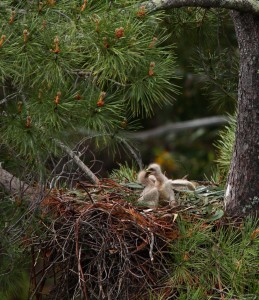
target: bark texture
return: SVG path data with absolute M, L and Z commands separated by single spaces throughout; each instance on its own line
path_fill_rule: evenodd
M 231 215 L 243 215 L 258 212 L 259 206 L 259 17 L 251 14 L 246 13 L 230 12 L 233 19 L 240 52 L 240 68 L 239 79 L 238 102 L 238 111 L 236 137 L 229 176 L 226 189 L 225 202 L 225 208 L 227 213 Z
M 7 192 L 12 195 L 17 195 L 21 196 L 24 195 L 31 195 L 31 196 L 35 193 L 35 189 L 31 188 L 29 185 L 22 181 L 18 178 L 14 176 L 10 173 L 1 167 L 0 168 L 0 186 Z
M 218 8 L 233 9 L 237 11 L 244 12 L 249 12 L 255 15 L 259 15 L 259 1 L 255 0 L 150 0 L 142 3 L 147 9 L 153 11 L 157 10 L 174 8 L 187 7 L 191 7 L 214 8 Z

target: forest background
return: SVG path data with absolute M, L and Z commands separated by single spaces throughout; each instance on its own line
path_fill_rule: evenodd
M 165 19 L 165 25 L 170 33 L 170 28 L 175 28 L 167 42 L 173 44 L 177 59 L 177 74 L 181 77 L 177 80 L 172 78 L 172 82 L 179 86 L 179 92 L 175 97 L 174 103 L 161 108 L 157 107 L 152 118 L 142 120 L 143 127 L 147 129 L 165 125 L 169 122 L 173 123 L 192 120 L 214 116 L 227 116 L 235 114 L 237 97 L 238 69 L 238 50 L 233 25 L 227 11 L 221 10 L 214 10 L 208 11 L 203 9 L 187 8 L 172 9 Z M 233 142 L 233 127 L 227 139 L 222 132 L 224 122 L 219 117 L 219 125 L 206 126 L 173 132 L 168 131 L 157 138 L 145 138 L 139 146 L 142 152 L 145 164 L 155 161 L 161 164 L 167 173 L 178 179 L 188 174 L 192 179 L 201 180 L 215 176 L 216 182 L 220 176 L 225 176 L 229 165 L 229 155 L 231 155 L 231 147 L 227 141 Z M 223 156 L 218 145 L 223 142 L 227 146 L 229 153 L 224 152 L 228 157 Z M 217 172 L 217 168 L 226 168 L 221 175 Z M 219 166 L 216 161 L 220 162 Z

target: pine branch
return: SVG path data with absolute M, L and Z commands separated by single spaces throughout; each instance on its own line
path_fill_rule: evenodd
M 151 11 L 156 11 L 165 9 L 185 7 L 191 7 L 214 8 L 222 8 L 244 12 L 253 13 L 251 14 L 259 15 L 259 2 L 254 0 L 227 0 L 223 1 L 219 0 L 151 0 L 143 3 L 147 9 Z

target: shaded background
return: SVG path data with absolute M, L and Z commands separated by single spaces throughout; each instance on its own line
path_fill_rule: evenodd
M 175 96 L 175 101 L 173 105 L 167 105 L 161 109 L 157 106 L 153 118 L 141 120 L 142 130 L 150 130 L 166 124 L 197 119 L 212 116 L 233 114 L 235 110 L 237 90 L 238 68 L 238 50 L 233 26 L 228 13 L 223 11 L 186 8 L 173 10 L 165 20 L 165 24 L 169 32 L 176 28 L 166 43 L 175 45 L 174 50 L 177 57 L 179 80 L 172 82 L 179 86 L 179 94 Z M 136 144 L 141 153 L 143 162 L 146 166 L 151 162 L 156 162 L 162 165 L 168 176 L 180 178 L 188 174 L 191 179 L 201 180 L 212 176 L 216 168 L 215 160 L 217 156 L 217 151 L 215 145 L 218 139 L 218 133 L 225 126 L 223 125 L 208 127 L 202 127 L 164 135 L 157 138 L 152 138 Z

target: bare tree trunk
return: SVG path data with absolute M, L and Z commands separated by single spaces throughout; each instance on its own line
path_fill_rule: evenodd
M 240 52 L 240 70 L 239 79 L 238 102 L 238 111 L 236 137 L 229 176 L 228 179 L 225 200 L 225 208 L 227 213 L 231 215 L 242 215 L 256 212 L 259 208 L 259 17 L 248 13 L 230 12 L 233 19 Z

